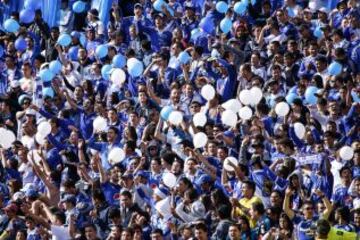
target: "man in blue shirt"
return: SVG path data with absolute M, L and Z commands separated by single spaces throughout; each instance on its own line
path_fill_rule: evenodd
M 310 201 L 304 201 L 302 208 L 302 215 L 297 215 L 290 207 L 290 199 L 294 193 L 294 190 L 289 187 L 286 189 L 285 196 L 283 206 L 283 210 L 287 215 L 297 226 L 296 239 L 301 240 L 313 240 L 314 236 L 312 232 L 316 226 L 316 221 L 320 218 L 314 215 L 314 204 Z M 322 216 L 323 219 L 327 219 L 332 211 L 332 206 L 328 198 L 320 191 L 316 189 L 316 194 L 321 198 L 326 208 Z

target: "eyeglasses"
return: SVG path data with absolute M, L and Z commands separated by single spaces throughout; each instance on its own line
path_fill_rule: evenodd
M 304 208 L 304 210 L 308 211 L 312 211 L 314 209 L 310 207 L 306 207 L 308 208 Z
M 199 108 L 201 106 L 197 105 L 191 105 L 190 108 Z

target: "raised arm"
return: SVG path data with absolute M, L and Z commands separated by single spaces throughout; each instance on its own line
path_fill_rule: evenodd
M 284 202 L 283 205 L 283 209 L 285 213 L 290 219 L 291 221 L 295 216 L 294 210 L 290 209 L 290 197 L 293 195 L 294 191 L 295 190 L 293 190 L 288 187 L 285 192 Z

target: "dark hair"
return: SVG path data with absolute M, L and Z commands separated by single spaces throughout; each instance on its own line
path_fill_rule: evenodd
M 104 202 L 105 200 L 105 196 L 102 191 L 102 190 L 97 188 L 97 189 L 94 190 L 92 195 L 93 199 L 100 200 L 98 201 Z
M 192 201 L 196 200 L 198 198 L 198 194 L 196 190 L 193 188 L 191 188 L 185 191 L 187 192 L 184 193 L 188 194 L 188 196 L 190 199 Z
M 163 236 L 163 231 L 161 229 L 157 228 L 156 228 L 152 230 L 151 234 L 161 234 L 159 235 Z
M 120 195 L 123 196 L 127 197 L 131 199 L 132 197 L 132 193 L 131 192 L 127 190 L 124 190 L 120 192 Z
M 336 209 L 336 213 L 339 214 L 342 219 L 347 223 L 351 222 L 350 221 L 351 214 L 349 208 L 346 206 L 340 206 L 340 207 Z
M 116 218 L 120 217 L 120 209 L 115 207 L 110 207 L 108 214 L 108 218 L 113 219 L 111 218 Z
M 195 227 L 196 230 L 202 230 L 206 232 L 208 231 L 207 225 L 205 223 L 201 222 L 195 225 Z
M 252 206 L 253 210 L 257 211 L 260 215 L 263 215 L 265 213 L 265 209 L 263 204 L 260 202 L 256 202 L 252 204 Z
M 254 193 L 256 189 L 256 185 L 253 181 L 247 180 L 246 180 L 242 183 L 245 184 L 254 192 L 252 193 Z

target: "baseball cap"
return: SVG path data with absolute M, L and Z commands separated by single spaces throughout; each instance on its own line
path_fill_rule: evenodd
M 25 196 L 30 198 L 34 198 L 39 196 L 39 193 L 34 189 L 29 188 L 29 189 L 26 190 L 25 195 Z
M 76 203 L 76 199 L 75 195 L 71 194 L 65 194 L 64 196 L 60 201 L 61 203 L 66 202 L 70 202 L 74 204 Z
M 199 179 L 196 180 L 196 184 L 200 186 L 203 184 L 207 183 L 211 183 L 213 181 L 211 177 L 209 175 L 205 174 L 204 174 L 202 175 L 201 175 Z
M 84 202 L 78 202 L 80 203 L 76 204 L 76 208 L 81 214 L 85 214 L 91 211 L 93 208 L 91 204 Z
M 322 7 L 317 11 L 328 14 L 329 12 L 329 10 L 327 8 L 323 7 Z
M 35 116 L 36 115 L 36 111 L 32 109 L 27 109 L 25 113 L 25 115 L 31 115 Z
M 139 177 L 148 178 L 148 176 L 145 171 L 141 170 L 139 171 L 135 174 L 135 177 Z
M 228 130 L 229 131 L 226 131 L 223 133 L 225 137 L 232 138 L 236 137 L 235 136 L 235 135 L 232 131 Z
M 78 39 L 80 38 L 80 33 L 76 31 L 72 31 L 70 35 L 72 35 L 70 36 Z
M 143 6 L 139 3 L 136 3 L 134 6 L 134 8 L 141 8 L 142 10 Z

